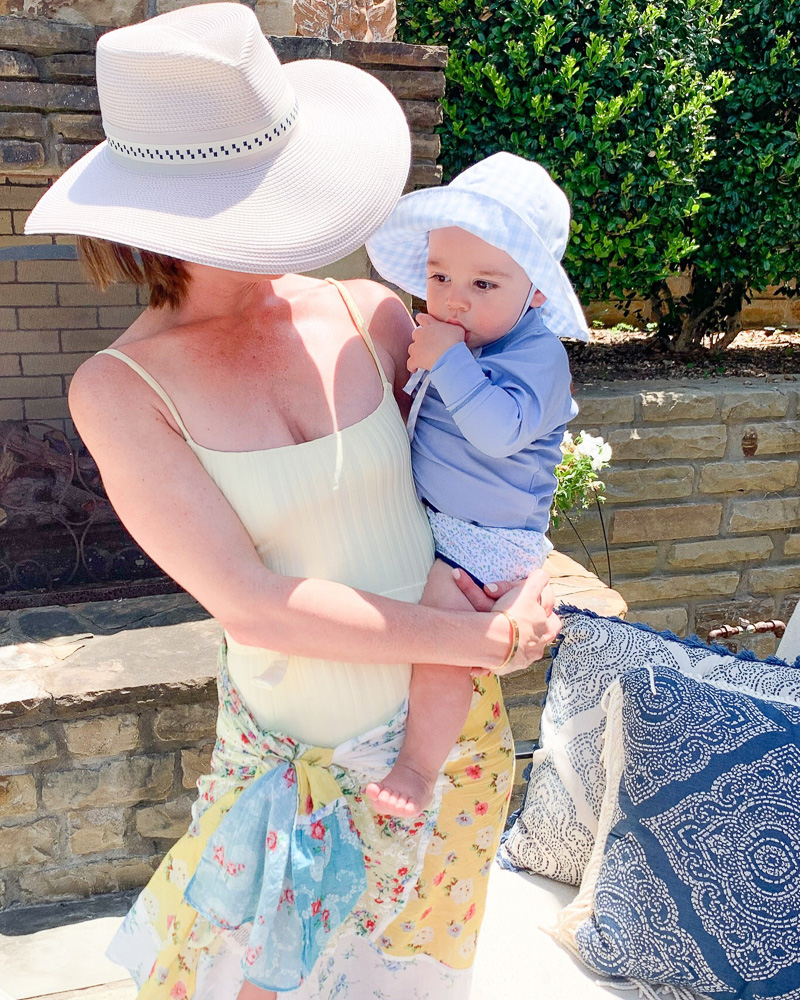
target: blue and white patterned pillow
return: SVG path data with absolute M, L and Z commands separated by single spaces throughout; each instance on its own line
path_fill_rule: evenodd
M 608 686 L 627 670 L 635 666 L 671 667 L 684 675 L 724 688 L 800 705 L 800 669 L 773 658 L 763 662 L 746 654 L 733 654 L 723 647 L 705 645 L 695 638 L 683 641 L 670 633 L 661 633 L 614 618 L 602 618 L 590 612 L 559 608 L 564 627 L 553 659 L 541 724 L 539 748 L 535 751 L 524 804 L 500 847 L 499 861 L 507 867 L 519 868 L 573 884 L 579 883 L 593 846 L 605 783 L 600 757 L 605 719 L 601 703 Z
M 627 671 L 609 690 L 605 760 L 607 785 L 594 849 L 578 896 L 560 915 L 554 936 L 597 972 L 641 985 L 664 984 L 676 996 L 689 989 L 717 1000 L 796 1000 L 800 995 L 800 708 L 698 683 L 667 667 Z

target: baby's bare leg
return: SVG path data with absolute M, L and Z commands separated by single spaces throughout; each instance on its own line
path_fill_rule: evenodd
M 382 782 L 368 784 L 366 792 L 377 812 L 405 817 L 417 814 L 430 803 L 438 773 L 461 732 L 469 710 L 473 688 L 471 673 L 465 667 L 434 664 L 414 664 L 409 695 L 409 708 L 404 742 L 396 763 Z M 451 610 L 475 610 L 455 584 L 450 567 L 438 559 L 433 565 L 420 604 Z

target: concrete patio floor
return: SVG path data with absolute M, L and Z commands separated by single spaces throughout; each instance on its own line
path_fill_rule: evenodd
M 494 868 L 474 971 L 471 1000 L 608 1000 L 619 995 L 603 987 L 544 932 L 558 911 L 572 899 L 576 889 L 544 878 Z M 30 908 L 12 929 L 3 924 L 0 933 L 0 1000 L 135 1000 L 136 988 L 119 967 L 107 961 L 103 954 L 131 897 L 101 897 L 55 911 L 53 907 Z M 59 926 L 40 927 L 49 920 L 61 919 Z M 86 917 L 93 907 L 99 915 Z

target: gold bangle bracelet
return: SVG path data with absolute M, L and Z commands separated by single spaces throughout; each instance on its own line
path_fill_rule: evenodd
M 495 668 L 495 672 L 502 670 L 512 662 L 518 650 L 520 641 L 520 633 L 519 626 L 515 618 L 505 610 L 499 610 L 498 613 L 504 616 L 508 621 L 512 631 L 512 637 L 509 651 L 506 657 L 499 667 Z

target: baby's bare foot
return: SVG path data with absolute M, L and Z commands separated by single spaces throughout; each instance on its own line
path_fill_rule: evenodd
M 369 783 L 365 789 L 372 806 L 377 813 L 405 818 L 419 814 L 428 806 L 432 798 L 435 781 L 435 776 L 429 777 L 411 766 L 398 762 L 380 783 Z

